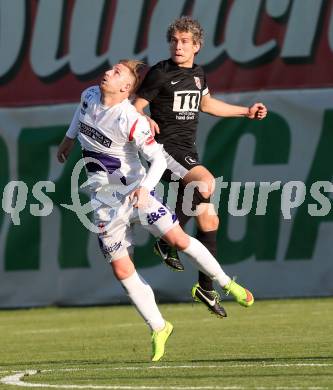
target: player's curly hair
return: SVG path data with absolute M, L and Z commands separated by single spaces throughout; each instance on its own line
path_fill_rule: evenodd
M 182 16 L 172 22 L 169 26 L 167 30 L 167 41 L 169 44 L 173 35 L 176 31 L 181 32 L 191 32 L 193 36 L 193 42 L 200 45 L 201 48 L 204 43 L 204 31 L 199 22 L 191 17 L 189 16 Z
M 140 85 L 142 80 L 140 72 L 141 68 L 145 65 L 144 62 L 138 60 L 130 59 L 123 59 L 119 61 L 119 63 L 127 67 L 130 71 L 134 79 L 134 82 L 130 92 L 131 94 L 135 93 L 138 88 Z

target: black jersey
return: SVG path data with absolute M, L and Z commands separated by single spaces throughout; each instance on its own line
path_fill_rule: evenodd
M 170 59 L 158 63 L 150 69 L 136 95 L 150 102 L 150 107 L 151 117 L 156 121 L 160 128 L 160 134 L 156 134 L 155 139 L 162 144 L 169 153 L 173 150 L 180 150 L 195 151 L 196 132 L 198 121 L 201 97 L 209 92 L 206 82 L 206 78 L 202 67 L 194 64 L 192 68 L 184 68 L 177 65 Z

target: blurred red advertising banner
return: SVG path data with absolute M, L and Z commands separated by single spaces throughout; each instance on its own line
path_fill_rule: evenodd
M 121 58 L 134 58 L 142 60 L 149 66 L 168 57 L 168 47 L 165 36 L 167 27 L 172 20 L 181 15 L 188 14 L 199 20 L 205 31 L 205 43 L 195 62 L 204 66 L 208 76 L 208 83 L 212 92 L 231 92 L 267 89 L 323 88 L 333 87 L 333 13 L 332 0 L 209 0 L 177 1 L 157 0 L 55 0 L 12 0 L 0 2 L 0 106 L 13 106 L 62 103 L 78 101 L 81 91 L 89 85 L 98 83 L 105 70 Z

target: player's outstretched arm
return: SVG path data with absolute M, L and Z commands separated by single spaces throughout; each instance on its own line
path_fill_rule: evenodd
M 145 177 L 138 188 L 133 191 L 130 195 L 130 198 L 133 203 L 133 207 L 139 208 L 143 208 L 147 206 L 148 202 L 148 195 L 155 187 L 160 180 L 164 172 L 167 167 L 167 163 L 164 155 L 162 151 L 162 148 L 159 144 L 155 149 L 151 154 L 149 151 L 149 146 L 141 150 L 144 157 L 150 164 Z M 157 146 L 156 141 L 155 144 Z
M 210 94 L 203 96 L 202 98 L 200 107 L 201 111 L 215 116 L 224 117 L 246 117 L 250 119 L 258 119 L 260 120 L 265 118 L 267 114 L 267 109 L 263 103 L 255 103 L 250 107 L 240 106 L 229 104 L 221 100 L 213 98 Z
M 154 137 L 156 133 L 159 134 L 160 132 L 159 126 L 158 125 L 152 118 L 145 114 L 144 110 L 148 105 L 149 103 L 150 102 L 145 99 L 140 97 L 137 97 L 134 102 L 133 104 L 136 109 L 141 115 L 145 116 L 149 123 L 150 129 L 152 133 L 152 134 Z
M 66 136 L 65 136 L 60 144 L 58 148 L 57 154 L 57 158 L 60 163 L 64 163 L 67 159 L 74 145 L 75 141 L 75 139 L 72 139 Z

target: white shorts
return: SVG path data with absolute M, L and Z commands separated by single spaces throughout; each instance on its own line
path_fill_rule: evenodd
M 134 208 L 128 196 L 120 200 L 116 207 L 113 207 L 108 204 L 102 203 L 94 212 L 94 223 L 102 230 L 98 235 L 99 244 L 104 256 L 109 262 L 133 253 L 133 224 L 137 223 L 141 225 L 156 237 L 160 237 L 166 234 L 170 229 L 179 224 L 176 215 L 165 205 L 151 193 L 149 194 L 148 205 L 146 208 Z M 97 192 L 101 185 L 105 184 L 106 177 L 105 172 L 97 172 L 93 174 L 95 181 L 90 187 L 92 201 L 101 200 Z M 90 178 L 92 174 L 89 173 Z

